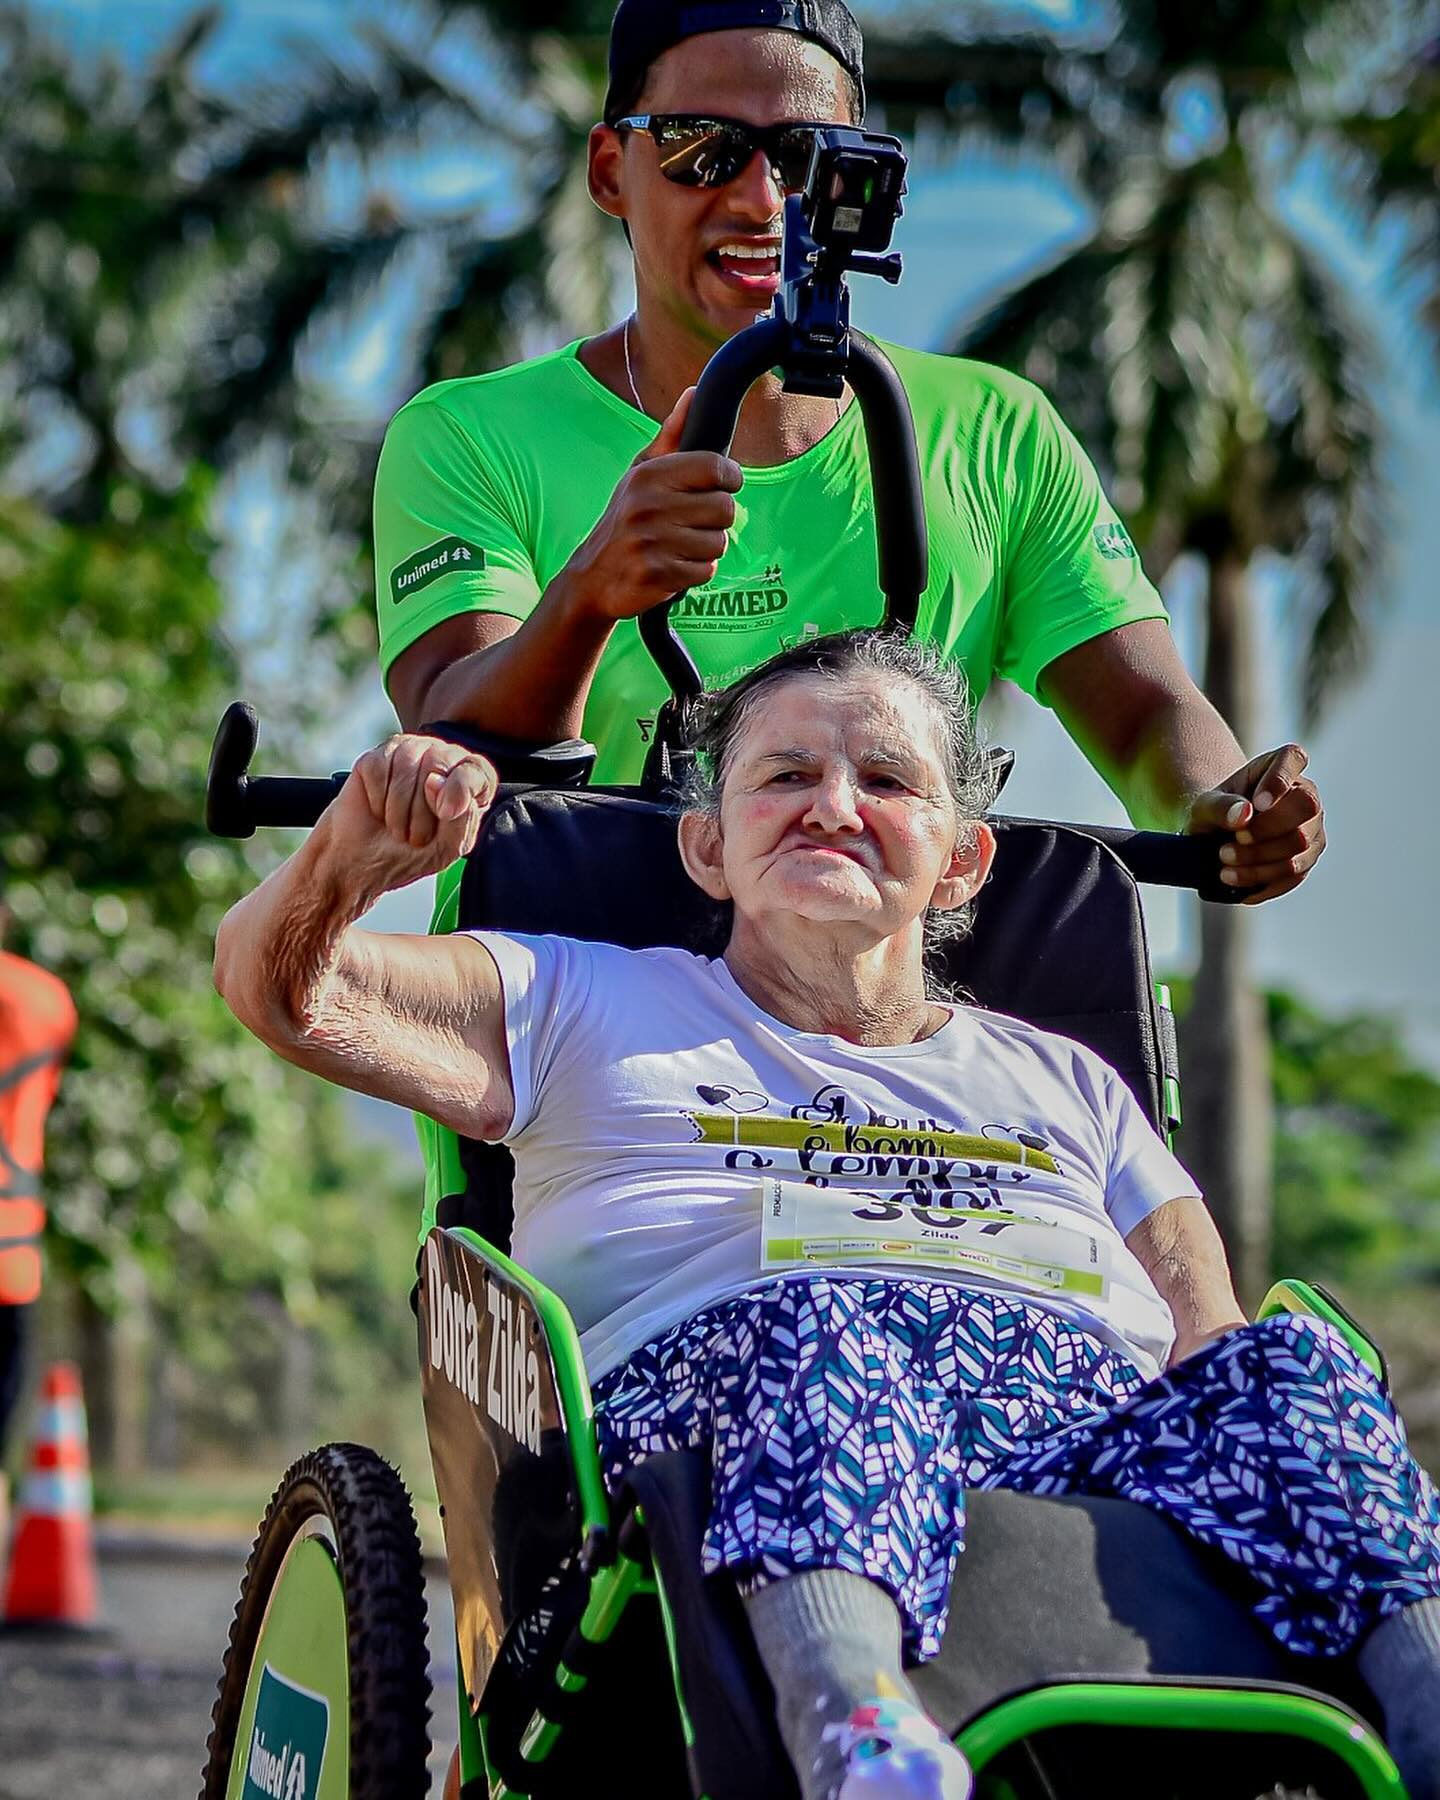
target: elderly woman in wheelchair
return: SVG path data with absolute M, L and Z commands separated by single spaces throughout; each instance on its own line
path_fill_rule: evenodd
M 1440 1796 L 1440 1505 L 1381 1386 L 1338 1330 L 1311 1318 L 1243 1319 L 1215 1230 L 1194 1187 L 1111 1067 L 1075 1042 L 964 1003 L 927 982 L 927 946 L 963 925 L 991 864 L 990 783 L 959 677 L 901 638 L 854 632 L 789 650 L 706 703 L 699 779 L 677 825 L 685 870 L 730 921 L 723 957 L 493 932 L 410 939 L 355 928 L 379 895 L 433 872 L 472 848 L 497 784 L 486 761 L 439 740 L 400 736 L 364 756 L 307 843 L 224 921 L 216 982 L 238 1016 L 283 1055 L 337 1082 L 420 1110 L 468 1137 L 507 1143 L 516 1158 L 514 1255 L 565 1299 L 581 1329 L 607 1483 L 655 1452 L 699 1447 L 712 1468 L 704 1567 L 732 1576 L 774 1691 L 780 1732 L 806 1798 L 967 1794 L 965 1760 L 923 1711 L 907 1671 L 938 1650 L 970 1488 L 1138 1500 L 1238 1567 L 1256 1617 L 1292 1652 L 1320 1659 L 1355 1650 L 1412 1796 Z

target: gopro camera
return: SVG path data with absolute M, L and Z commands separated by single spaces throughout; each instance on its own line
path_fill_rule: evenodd
M 787 392 L 837 397 L 843 392 L 849 328 L 849 298 L 845 278 L 851 272 L 878 275 L 892 284 L 900 278 L 903 260 L 898 253 L 885 253 L 902 208 L 907 161 L 897 137 L 839 126 L 817 130 L 804 186 L 786 198 L 781 256 L 781 282 L 773 312 L 788 328 L 784 387 Z
M 817 131 L 801 200 L 808 230 L 826 260 L 837 257 L 848 262 L 855 253 L 878 253 L 888 249 L 905 191 L 906 158 L 898 138 L 843 126 Z

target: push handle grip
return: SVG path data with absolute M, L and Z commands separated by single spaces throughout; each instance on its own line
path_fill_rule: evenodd
M 240 839 L 251 837 L 258 826 L 312 826 L 339 792 L 348 775 L 342 771 L 325 778 L 250 777 L 247 771 L 258 741 L 258 719 L 254 708 L 247 702 L 235 701 L 225 710 L 213 743 L 207 779 L 205 816 L 207 828 L 215 835 Z
M 348 775 L 343 770 L 325 778 L 252 777 L 247 773 L 258 741 L 258 719 L 253 706 L 240 700 L 229 705 L 216 732 L 207 779 L 206 825 L 214 835 L 248 839 L 259 826 L 312 826 L 341 789 Z M 1105 826 L 1076 826 L 1061 822 L 1006 818 L 1008 824 L 1054 824 L 1061 829 L 1082 831 L 1112 850 L 1140 883 L 1194 890 L 1205 900 L 1233 904 L 1245 895 L 1220 881 L 1219 848 L 1229 840 L 1226 834 L 1176 835 Z M 534 781 L 546 786 L 578 786 L 584 782 L 594 758 L 593 748 L 577 739 L 553 746 L 524 745 L 475 733 L 471 728 L 442 724 L 427 727 L 428 733 L 461 742 L 490 755 L 505 781 Z
M 759 321 L 722 345 L 702 369 L 681 435 L 681 451 L 707 450 L 724 456 L 729 453 L 742 403 L 754 382 L 777 362 L 788 340 L 790 331 L 783 321 L 774 317 Z M 681 707 L 699 697 L 704 684 L 687 647 L 669 626 L 671 608 L 682 595 L 677 593 L 639 616 L 640 639 L 667 682 L 672 698 Z
M 206 786 L 206 826 L 214 835 L 242 839 L 252 836 L 258 827 L 313 827 L 349 777 L 345 770 L 325 778 L 253 777 L 247 772 L 258 742 L 258 717 L 249 702 L 235 701 L 223 715 L 213 743 Z M 494 764 L 501 781 L 559 787 L 580 787 L 588 781 L 597 756 L 594 746 L 575 738 L 551 745 L 530 744 L 482 732 L 462 724 L 440 722 L 423 726 L 420 734 L 441 738 L 486 756 Z
M 885 627 L 907 636 L 914 632 L 920 598 L 928 583 L 928 531 L 913 416 L 903 384 L 889 359 L 866 335 L 851 328 L 848 375 L 863 415 L 875 513 L 879 585 L 886 598 Z
M 1228 834 L 1173 834 L 1116 827 L 1016 819 L 1015 823 L 1060 824 L 1060 828 L 1082 832 L 1110 848 L 1140 884 L 1191 890 L 1207 901 L 1229 905 L 1244 899 L 1244 891 L 1221 882 L 1220 848 L 1231 840 Z

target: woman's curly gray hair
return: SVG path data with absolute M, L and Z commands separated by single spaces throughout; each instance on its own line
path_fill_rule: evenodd
M 808 639 L 782 652 L 723 689 L 704 696 L 698 704 L 692 740 L 698 754 L 682 796 L 683 809 L 718 816 L 722 792 L 739 743 L 756 709 L 780 683 L 797 676 L 816 675 L 836 680 L 860 674 L 909 683 L 932 709 L 947 788 L 961 822 L 982 819 L 992 807 L 998 790 L 995 768 L 975 728 L 968 684 L 960 667 L 944 661 L 930 646 L 893 633 L 853 629 L 840 634 Z M 945 948 L 966 936 L 972 924 L 972 903 L 957 909 L 927 911 L 924 934 L 927 967 L 934 980 Z

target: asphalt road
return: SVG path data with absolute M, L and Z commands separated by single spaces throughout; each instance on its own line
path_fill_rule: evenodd
M 244 1560 L 239 1550 L 116 1544 L 101 1547 L 101 1580 L 105 1630 L 72 1639 L 0 1632 L 0 1800 L 194 1800 L 199 1791 L 209 1717 Z M 453 1744 L 453 1622 L 443 1577 L 429 1580 L 430 1640 L 436 1697 L 432 1715 L 432 1792 L 439 1795 L 441 1773 Z

